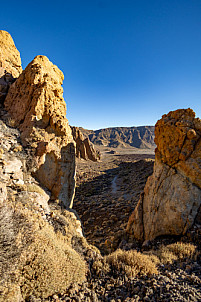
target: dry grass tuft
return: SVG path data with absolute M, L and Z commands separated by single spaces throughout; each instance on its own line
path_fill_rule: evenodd
M 159 248 L 159 250 L 152 252 L 157 255 L 163 264 L 170 263 L 170 264 L 174 262 L 175 261 L 181 261 L 187 258 L 188 259 L 192 259 L 196 260 L 198 253 L 195 246 L 193 244 L 189 243 L 178 242 L 176 243 L 165 246 L 164 245 Z
M 155 264 L 151 259 L 150 255 L 145 255 L 141 253 L 134 250 L 126 251 L 124 251 L 120 249 L 118 249 L 118 250 L 111 254 L 107 256 L 106 257 L 106 262 L 110 265 L 112 269 L 115 269 L 120 271 L 124 273 L 129 277 L 133 277 L 137 275 L 148 275 L 157 274 L 158 272 Z
M 96 259 L 93 264 L 92 268 L 96 274 L 96 275 L 100 276 L 104 274 L 106 274 L 110 272 L 110 267 L 108 263 L 107 263 L 105 258 L 101 258 L 103 259 Z

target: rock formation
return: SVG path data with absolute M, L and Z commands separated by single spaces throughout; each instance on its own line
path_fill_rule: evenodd
M 75 211 L 68 209 L 72 204 L 75 185 L 75 145 L 66 116 L 66 106 L 62 95 L 63 91 L 61 86 L 63 79 L 63 73 L 44 56 L 37 56 L 22 73 L 19 54 L 15 47 L 12 39 L 8 33 L 0 31 L 1 54 L 0 63 L 5 72 L 3 76 L 5 81 L 10 77 L 12 81 L 8 82 L 8 86 L 4 91 L 4 107 L 0 103 L 0 302 L 11 302 L 34 301 L 47 298 L 57 293 L 63 292 L 72 284 L 81 283 L 86 280 L 87 266 L 84 253 L 91 255 L 97 250 L 89 245 L 83 237 L 81 223 Z M 18 77 L 15 81 L 14 77 Z
M 66 207 L 72 206 L 75 184 L 75 144 L 73 140 L 70 127 L 66 118 L 66 105 L 63 96 L 63 90 L 61 86 L 63 81 L 63 73 L 44 56 L 37 56 L 26 68 L 20 75 L 18 79 L 13 83 L 9 90 L 4 104 L 6 109 L 10 114 L 13 119 L 13 124 L 21 130 L 21 137 L 23 145 L 28 147 L 32 150 L 33 158 L 33 171 L 40 182 L 51 191 L 53 198 L 58 198 L 62 203 Z
M 91 143 L 88 137 L 84 137 L 82 133 L 78 127 L 71 127 L 73 137 L 76 143 L 76 156 L 79 158 L 86 159 L 84 160 L 90 159 L 88 160 L 96 161 L 100 159 L 100 153 L 96 150 L 95 149 L 94 145 Z
M 31 296 L 40 297 L 44 298 L 66 289 L 72 283 L 82 282 L 85 278 L 86 271 L 87 267 L 81 252 L 82 248 L 77 252 L 71 243 L 74 237 L 83 241 L 82 230 L 80 222 L 72 211 L 65 210 L 61 210 L 59 206 L 52 208 L 48 203 L 50 198 L 51 192 L 42 188 L 39 182 L 34 179 L 31 174 L 28 163 L 32 158 L 23 147 L 20 143 L 20 132 L 12 127 L 5 124 L 9 121 L 9 115 L 0 107 L 0 302 L 19 302 L 27 300 Z
M 181 109 L 169 113 L 156 123 L 155 130 L 155 141 L 157 145 L 155 156 L 155 162 L 153 175 L 148 178 L 145 188 L 136 208 L 130 218 L 127 227 L 127 232 L 132 235 L 138 240 L 151 240 L 162 235 L 183 235 L 192 226 L 200 210 L 201 200 L 201 120 L 195 117 L 195 113 L 190 109 Z
M 18 50 L 16 48 L 13 40 L 9 33 L 5 32 L 7 31 L 0 30 L 0 102 L 2 103 L 4 100 L 8 91 L 9 87 L 19 75 L 22 71 L 20 55 Z

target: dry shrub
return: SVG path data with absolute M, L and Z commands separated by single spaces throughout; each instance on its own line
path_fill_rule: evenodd
M 54 228 L 42 219 L 40 214 L 35 213 L 20 203 L 14 205 L 10 204 L 6 201 L 0 208 L 0 298 L 0 302 L 11 302 L 10 296 L 16 297 L 20 295 L 25 299 L 32 295 L 39 297 L 45 298 L 55 293 L 59 293 L 63 291 L 73 283 L 79 283 L 85 280 L 86 272 L 86 264 L 82 257 L 70 246 L 68 238 L 59 232 L 55 233 Z
M 34 242 L 30 245 L 29 249 L 24 252 L 21 256 L 21 262 L 22 264 L 20 270 L 22 279 L 21 288 L 22 296 L 27 297 L 31 295 L 44 298 L 56 293 L 62 292 L 73 283 L 78 283 L 85 280 L 86 270 L 86 266 L 84 261 L 78 253 L 70 247 L 61 233 L 55 233 L 52 227 L 46 225 L 43 229 L 39 230 L 36 234 Z
M 118 250 L 107 256 L 106 257 L 106 262 L 110 265 L 112 269 L 116 269 L 123 272 L 124 273 L 129 277 L 133 277 L 137 275 L 148 275 L 157 274 L 157 270 L 156 266 L 152 261 L 149 255 L 145 255 L 135 250 L 125 251 L 118 249 Z
M 168 263 L 172 263 L 175 261 L 180 261 L 186 259 L 184 258 L 191 259 L 196 259 L 198 255 L 196 248 L 193 244 L 189 243 L 186 243 L 178 242 L 176 243 L 165 246 L 164 245 L 159 248 L 160 249 L 153 253 L 155 253 L 160 258 L 161 262 L 165 264 Z
M 157 255 L 153 254 L 153 252 L 151 251 L 147 251 L 142 254 L 147 255 L 148 255 L 150 259 L 156 266 L 160 264 L 160 260 Z
M 96 275 L 100 276 L 106 274 L 110 271 L 110 267 L 108 263 L 107 263 L 105 258 L 101 258 L 103 259 L 96 259 L 93 263 L 92 268 L 94 271 Z
M 0 298 L 0 301 L 3 302 L 19 302 L 23 301 L 21 294 L 20 286 L 14 283 L 8 283 L 6 282 L 2 288 L 0 285 L 0 292 L 2 293 L 3 291 L 3 295 L 1 293 Z

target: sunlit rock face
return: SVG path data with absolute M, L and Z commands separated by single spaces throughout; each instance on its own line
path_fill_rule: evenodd
M 193 224 L 195 220 L 199 216 L 201 201 L 201 119 L 195 118 L 195 114 L 192 109 L 180 109 L 175 111 L 170 112 L 162 117 L 156 124 L 155 129 L 155 142 L 157 146 L 155 153 L 156 156 L 153 175 L 148 178 L 145 188 L 136 208 L 130 218 L 127 227 L 127 232 L 140 241 L 147 240 L 151 240 L 162 235 L 180 235 L 185 233 Z
M 5 108 L 10 114 L 13 119 L 14 125 L 20 129 L 22 142 L 24 146 L 28 146 L 32 150 L 33 158 L 33 171 L 40 182 L 51 191 L 53 197 L 59 199 L 65 207 L 72 206 L 75 184 L 75 143 L 72 136 L 70 127 L 66 118 L 66 105 L 63 96 L 63 90 L 62 85 L 64 77 L 62 73 L 57 66 L 50 62 L 48 58 L 44 56 L 37 56 L 26 68 L 20 75 L 18 79 L 11 85 L 4 103 Z
M 14 42 L 11 36 L 8 32 L 1 30 L 0 31 L 0 103 L 2 103 L 5 99 L 7 93 L 10 86 L 14 81 L 20 74 L 22 71 L 20 54 L 16 47 L 15 46 Z

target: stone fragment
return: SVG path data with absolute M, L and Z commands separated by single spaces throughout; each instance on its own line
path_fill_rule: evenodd
M 153 175 L 148 178 L 146 185 L 136 208 L 129 219 L 127 227 L 127 232 L 132 235 L 137 239 L 141 241 L 146 240 L 151 240 L 162 235 L 180 235 L 185 234 L 188 229 L 192 226 L 200 210 L 201 200 L 201 120 L 195 117 L 195 113 L 190 109 L 181 109 L 169 113 L 156 123 L 155 130 L 155 141 L 157 145 L 155 154 L 156 156 Z
M 21 171 L 22 164 L 21 160 L 20 160 L 16 158 L 12 159 L 14 160 L 7 161 L 5 164 L 5 168 L 4 169 L 5 173 L 17 173 Z
M 1 204 L 3 202 L 7 199 L 7 191 L 6 184 L 1 182 L 0 183 L 0 200 Z

